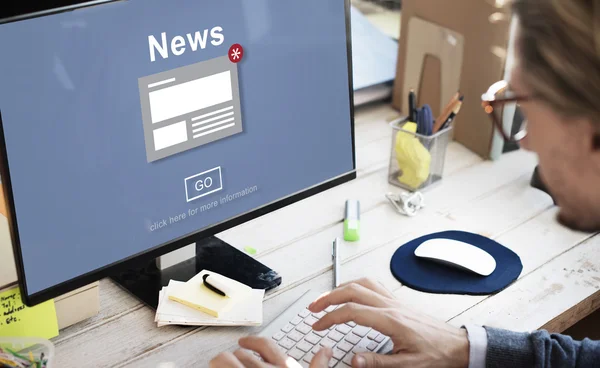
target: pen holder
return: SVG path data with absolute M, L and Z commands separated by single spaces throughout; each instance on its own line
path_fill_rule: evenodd
M 44 368 L 54 368 L 54 360 L 55 348 L 52 342 L 46 339 L 31 337 L 12 337 L 0 336 L 0 366 L 5 367 L 2 364 L 2 360 L 10 362 L 19 362 L 23 363 L 23 359 L 29 361 L 32 357 L 35 363 L 32 366 Z M 22 365 L 15 365 L 20 367 Z
M 446 150 L 451 137 L 452 125 L 430 136 L 423 135 L 415 133 L 416 127 L 405 118 L 389 123 L 393 131 L 388 176 L 389 183 L 410 191 L 422 190 L 436 183 L 442 179 Z

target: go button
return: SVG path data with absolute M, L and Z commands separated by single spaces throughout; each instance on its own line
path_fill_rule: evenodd
M 221 170 L 220 166 L 191 176 L 186 178 L 185 179 L 186 201 L 189 202 L 205 196 L 223 189 Z

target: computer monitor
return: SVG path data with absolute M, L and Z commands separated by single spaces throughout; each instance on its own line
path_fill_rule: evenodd
M 33 305 L 108 276 L 140 260 L 147 261 L 355 178 L 349 0 L 280 1 L 276 0 L 131 0 L 52 3 L 53 8 L 12 1 L 0 11 L 0 125 L 1 180 L 7 197 L 10 227 L 22 294 L 27 305 Z M 18 7 L 29 6 L 25 15 Z

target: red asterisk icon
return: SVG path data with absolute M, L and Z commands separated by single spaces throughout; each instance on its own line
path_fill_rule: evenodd
M 230 47 L 228 54 L 229 58 L 231 62 L 236 63 L 242 60 L 244 52 L 242 46 L 238 44 L 235 44 Z

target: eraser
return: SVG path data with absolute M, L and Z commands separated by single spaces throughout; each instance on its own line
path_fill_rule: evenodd
M 347 200 L 346 202 L 344 224 L 344 240 L 352 242 L 360 240 L 360 204 L 358 200 Z

